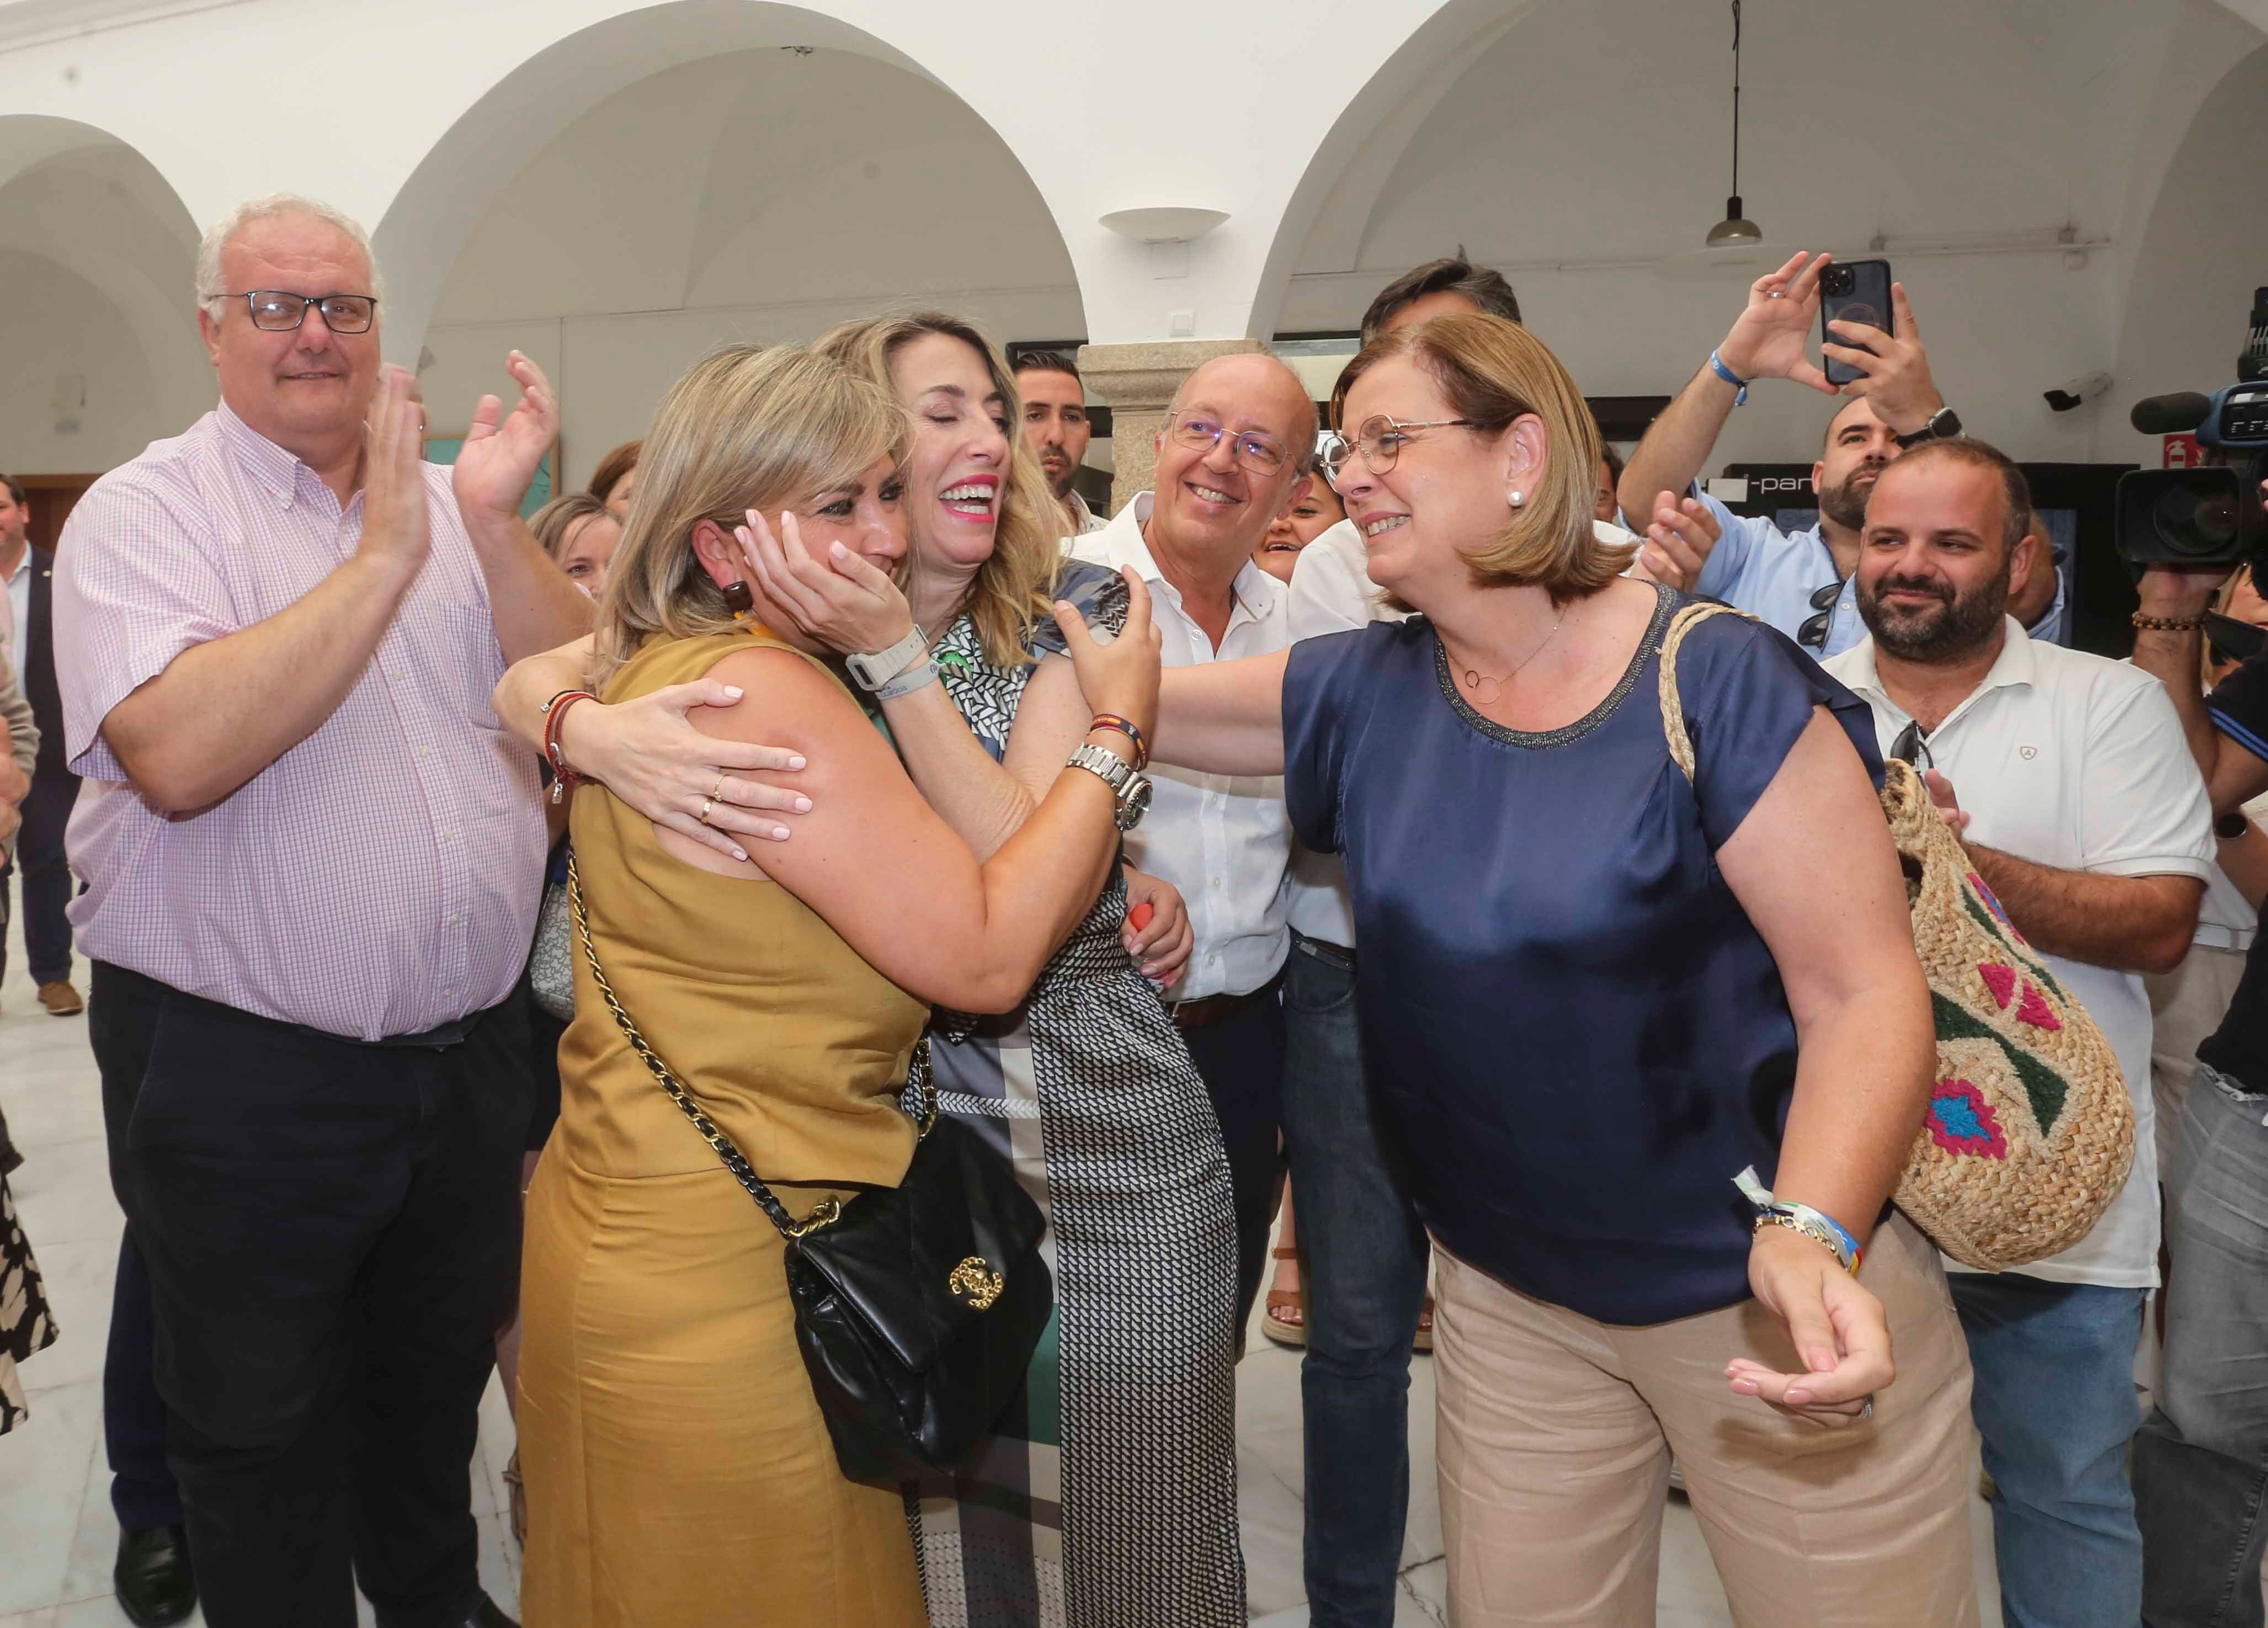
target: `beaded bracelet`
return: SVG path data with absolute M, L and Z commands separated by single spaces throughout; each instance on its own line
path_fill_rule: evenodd
M 1736 1186 L 1757 1212 L 1755 1230 L 1771 1224 L 1786 1227 L 1815 1241 L 1831 1251 L 1846 1271 L 1856 1276 L 1864 1255 L 1855 1237 L 1830 1216 L 1808 1205 L 1777 1200 L 1772 1193 L 1764 1188 L 1751 1166 L 1734 1179 Z
M 2138 630 L 2177 632 L 2202 631 L 2206 624 L 2206 617 L 2203 615 L 2189 617 L 2160 617 L 2136 612 L 2130 616 L 2131 624 Z

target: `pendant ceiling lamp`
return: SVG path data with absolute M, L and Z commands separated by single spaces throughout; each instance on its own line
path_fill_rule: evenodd
M 1733 24 L 1734 72 L 1732 85 L 1732 191 L 1727 201 L 1725 217 L 1710 229 L 1705 246 L 1713 249 L 1754 246 L 1763 242 L 1763 231 L 1744 215 L 1739 180 L 1740 86 L 1742 0 L 1731 0 Z

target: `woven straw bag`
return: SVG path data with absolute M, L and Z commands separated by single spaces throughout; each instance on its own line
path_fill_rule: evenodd
M 1928 1113 L 1907 1158 L 1895 1201 L 1950 1256 L 1965 1265 L 1994 1271 L 2035 1262 L 2073 1246 L 2089 1232 L 2122 1190 L 2132 1161 L 2134 1123 L 2127 1087 L 2112 1049 L 2097 1026 L 2029 947 L 1978 874 L 1911 766 L 1894 759 L 1888 763 L 1881 801 L 1905 874 L 1915 947 L 1930 986 L 1937 1034 L 1937 1071 Z M 1660 655 L 1660 701 L 1671 755 L 1690 782 L 1695 760 L 1675 678 L 1675 651 L 1691 627 L 1729 607 L 1695 602 L 1674 616 Z

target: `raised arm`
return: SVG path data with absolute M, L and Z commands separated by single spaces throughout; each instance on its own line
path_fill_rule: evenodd
M 522 395 L 505 418 L 498 397 L 485 394 L 477 404 L 453 473 L 453 490 L 487 585 L 497 637 L 507 663 L 586 634 L 592 626 L 593 603 L 541 550 L 519 509 L 541 460 L 556 442 L 559 413 L 549 382 L 530 358 L 514 350 L 506 366 Z
M 2191 752 L 2203 777 L 2214 814 L 2226 813 L 2268 791 L 2268 759 L 2220 732 L 2213 720 L 2201 685 L 2203 633 L 2197 630 L 2179 631 L 2139 629 L 2132 654 L 2133 664 L 2160 678 L 2174 704 Z M 2145 571 L 2139 586 L 2140 615 L 2153 619 L 2193 621 L 2209 611 L 2226 570 L 2196 571 L 2155 564 Z M 2268 501 L 2268 483 L 2262 483 L 2263 501 Z
M 1716 350 L 1727 367 L 1742 379 L 1786 377 L 1831 395 L 1837 393 L 1808 355 L 1808 340 L 1820 307 L 1819 276 L 1831 257 L 1798 253 L 1779 269 L 1753 283 L 1743 310 Z M 1738 387 L 1724 379 L 1705 362 L 1647 431 L 1626 466 L 1616 492 L 1623 513 L 1643 526 L 1655 512 L 1658 496 L 1665 490 L 1683 497 L 1700 473 L 1735 404 Z
M 374 398 L 365 455 L 364 526 L 357 550 L 299 600 L 271 617 L 180 652 L 158 673 L 109 709 L 99 732 L 142 797 L 167 812 L 196 811 L 228 797 L 326 722 L 357 681 L 426 559 L 430 543 L 427 490 L 421 468 L 419 416 L 405 372 L 387 369 Z
M 1851 740 L 1824 711 L 1817 711 L 1763 794 L 1716 856 L 1720 873 L 1776 960 L 1798 1034 L 1797 1079 L 1771 1189 L 1779 1199 L 1808 1204 L 1834 1218 L 1864 1245 L 1893 1189 L 1928 1102 L 1936 1051 L 1929 990 L 1912 947 L 1903 876 L 1874 790 Z M 1734 1388 L 1835 1425 L 1844 1423 L 1894 1376 L 1887 1324 L 1880 1304 L 1817 1242 L 1782 1227 L 1763 1227 L 1751 1248 L 1750 1280 L 1760 1300 L 1785 1322 L 1808 1373 L 1777 1375 L 1753 1364 L 1734 1364 Z
M 1152 761 L 1203 772 L 1241 776 L 1271 776 L 1284 773 L 1283 689 L 1290 651 L 1163 671 L 1160 699 L 1160 717 L 1152 751 Z

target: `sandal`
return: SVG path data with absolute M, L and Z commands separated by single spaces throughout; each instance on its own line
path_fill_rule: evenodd
M 527 1508 L 519 1452 L 516 1447 L 501 1476 L 508 1489 L 510 1506 L 510 1525 L 516 1544 L 525 1551 L 528 1522 Z
M 1434 1348 L 1433 1327 L 1435 1305 L 1434 1297 L 1429 1293 L 1424 1300 L 1413 1344 L 1413 1351 L 1421 1353 L 1431 1353 Z
M 1308 1343 L 1305 1319 L 1306 1305 L 1303 1286 L 1290 1291 L 1270 1288 L 1265 1297 L 1263 1330 L 1271 1341 L 1285 1347 L 1302 1348 Z M 1276 1260 L 1297 1260 L 1297 1246 L 1278 1246 L 1270 1251 Z

